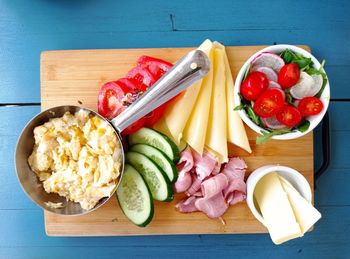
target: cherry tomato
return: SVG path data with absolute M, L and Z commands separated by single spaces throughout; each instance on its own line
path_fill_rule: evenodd
M 250 101 L 254 101 L 255 100 L 260 96 L 263 91 L 267 89 L 269 85 L 269 81 L 267 77 L 264 73 L 257 71 L 253 71 L 255 72 L 251 72 L 243 82 L 241 86 L 240 91 L 244 98 Z
M 261 94 L 254 104 L 253 107 L 254 112 L 258 115 L 263 118 L 267 118 L 276 115 L 279 110 L 283 108 L 285 101 L 285 99 L 283 91 L 277 88 L 270 88 Z
M 303 116 L 310 116 L 319 114 L 323 109 L 323 104 L 321 100 L 315 97 L 306 97 L 302 99 L 301 99 L 298 105 L 298 109 Z
M 137 87 L 141 89 L 146 89 L 152 85 L 156 82 L 158 78 L 157 78 L 146 68 L 139 66 L 137 66 L 135 67 L 127 73 L 127 78 L 131 78 L 132 79 L 138 83 Z
M 292 128 L 298 124 L 301 120 L 302 118 L 301 114 L 298 109 L 291 105 L 287 104 L 276 114 L 276 116 L 277 120 L 281 123 L 290 128 Z
M 300 77 L 300 70 L 298 65 L 294 63 L 290 63 L 292 64 L 287 64 L 282 67 L 278 75 L 278 82 L 282 87 L 284 89 L 289 88 L 296 84 L 298 81 Z
M 138 61 L 137 61 L 140 66 L 145 67 L 158 79 L 170 69 L 170 68 L 174 65 L 170 63 L 163 60 L 148 56 L 144 56 L 146 55 L 139 57 Z
M 125 109 L 127 107 L 123 104 L 122 100 L 125 94 L 124 90 L 122 88 L 118 83 L 114 82 L 108 82 L 104 84 L 100 90 L 98 97 L 98 113 L 104 117 L 108 119 L 111 119 L 115 117 Z

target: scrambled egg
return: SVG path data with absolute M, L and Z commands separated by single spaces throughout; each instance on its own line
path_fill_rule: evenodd
M 64 197 L 68 200 L 80 203 L 83 209 L 90 209 L 94 207 L 101 198 L 110 196 L 115 189 L 121 166 L 121 148 L 116 135 L 111 125 L 107 122 L 97 117 L 90 114 L 87 111 L 81 110 L 73 115 L 69 112 L 65 113 L 63 117 L 51 119 L 44 124 L 35 128 L 34 132 L 35 144 L 32 153 L 28 159 L 29 165 L 43 183 L 43 187 L 47 193 L 56 193 Z

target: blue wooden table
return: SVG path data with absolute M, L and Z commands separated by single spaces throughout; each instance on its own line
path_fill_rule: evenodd
M 109 257 L 117 258 L 136 257 L 166 257 L 291 258 L 350 258 L 350 115 L 350 87 L 349 83 L 350 61 L 350 2 L 322 0 L 314 1 L 235 1 L 183 0 L 179 1 L 143 0 L 0 0 L 0 192 L 0 258 L 86 258 Z M 323 217 L 312 232 L 301 239 L 292 241 L 280 246 L 273 245 L 268 235 L 213 235 L 81 238 L 54 238 L 45 236 L 42 210 L 29 201 L 21 189 L 16 178 L 13 161 L 14 148 L 21 129 L 30 118 L 40 111 L 39 62 L 40 52 L 44 50 L 65 49 L 161 47 L 196 46 L 207 38 L 220 41 L 227 45 L 270 45 L 276 43 L 305 44 L 311 47 L 315 56 L 327 60 L 326 70 L 330 79 L 332 98 L 330 107 L 331 129 L 331 163 L 327 172 L 319 179 L 315 197 L 315 205 L 322 213 Z M 318 127 L 315 137 L 315 167 L 321 165 L 320 136 Z

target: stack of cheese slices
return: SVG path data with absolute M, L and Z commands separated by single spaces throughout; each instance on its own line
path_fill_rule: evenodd
M 211 69 L 205 77 L 191 86 L 183 92 L 171 103 L 167 107 L 163 118 L 155 125 L 155 129 L 159 130 L 169 136 L 179 145 L 181 141 L 186 142 L 194 150 L 202 156 L 204 149 L 208 152 L 220 163 L 224 163 L 228 161 L 228 154 L 227 141 L 251 153 L 251 150 L 242 120 L 234 109 L 233 94 L 233 90 L 234 84 L 228 60 L 224 46 L 217 42 L 212 42 L 206 39 L 197 49 L 204 51 L 210 59 L 211 63 Z
M 272 172 L 263 177 L 258 183 L 254 192 L 254 196 L 264 220 L 264 224 L 268 228 L 272 241 L 276 244 L 280 244 L 294 238 L 301 237 L 321 218 L 321 214 L 313 207 L 311 203 L 303 198 L 300 194 L 292 185 L 292 184 L 275 172 Z

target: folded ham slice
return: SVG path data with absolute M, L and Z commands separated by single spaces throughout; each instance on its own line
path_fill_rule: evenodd
M 181 156 L 179 161 L 177 165 L 178 174 L 178 178 L 175 184 L 175 188 L 176 192 L 184 192 L 188 189 L 189 189 L 192 183 L 192 178 L 190 172 L 191 169 L 193 168 L 194 164 L 192 153 L 190 148 L 188 146 L 182 153 L 181 151 Z
M 204 180 L 207 177 L 212 173 L 216 166 L 217 162 L 214 157 L 211 156 L 208 152 L 204 150 L 203 155 L 204 156 L 202 156 L 195 151 L 193 151 L 194 161 L 194 165 L 196 169 L 196 173 L 198 177 L 200 180 Z
M 210 218 L 217 218 L 223 215 L 226 211 L 228 207 L 228 205 L 225 200 L 221 191 L 215 195 L 209 198 L 203 197 L 205 198 L 200 198 L 195 201 L 195 207 L 199 210 L 203 212 Z
M 201 185 L 201 188 L 203 196 L 208 199 L 214 196 L 219 193 L 223 193 L 222 192 L 228 185 L 228 181 L 227 177 L 223 174 L 217 174 L 217 175 L 204 181 Z
M 193 212 L 198 211 L 197 206 L 196 208 L 195 203 L 198 198 L 195 197 L 195 196 L 191 196 L 186 199 L 183 200 L 176 204 L 176 207 L 180 212 L 185 213 Z

